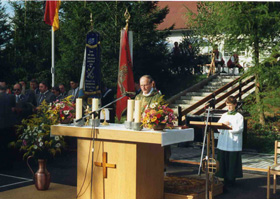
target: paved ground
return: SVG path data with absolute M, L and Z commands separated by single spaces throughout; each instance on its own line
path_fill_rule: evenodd
M 249 152 L 243 152 L 242 157 L 243 166 L 253 170 L 243 170 L 244 177 L 236 180 L 236 185 L 228 188 L 228 192 L 214 198 L 219 199 L 266 199 L 266 193 L 267 177 L 265 172 L 253 171 L 256 170 L 265 170 L 268 166 L 273 164 L 274 156 L 269 154 L 261 154 Z M 199 162 L 201 155 L 201 148 L 199 147 L 187 146 L 189 147 L 178 147 L 172 146 L 172 151 L 171 160 L 180 160 L 194 162 Z M 167 171 L 168 175 L 183 176 L 194 176 L 198 177 L 198 165 L 194 165 L 178 163 L 172 163 Z M 280 199 L 280 180 L 277 178 L 277 190 L 276 194 L 272 194 L 272 188 L 271 191 L 271 199 Z M 205 178 L 203 173 L 200 178 Z
M 266 173 L 262 172 L 244 171 L 244 177 L 237 180 L 236 186 L 229 188 L 228 192 L 216 197 L 218 199 L 262 199 L 266 198 Z M 52 177 L 52 182 L 62 184 L 76 186 L 76 172 L 77 168 L 76 165 L 77 158 L 75 152 L 69 152 L 63 156 L 59 157 L 54 160 L 48 162 L 47 168 L 50 172 Z M 10 168 L 9 170 L 0 170 L 0 198 L 1 199 L 1 192 L 32 184 L 32 177 L 31 173 L 28 169 L 25 162 L 18 160 L 14 163 L 14 168 Z M 265 154 L 245 153 L 243 155 L 243 166 L 255 168 L 267 168 L 267 166 L 273 162 L 273 156 Z M 201 150 L 199 147 L 179 147 L 172 146 L 172 154 L 171 159 L 176 160 L 199 161 Z M 196 165 L 177 163 L 171 163 L 167 170 L 167 175 L 184 176 L 194 176 L 198 177 L 198 166 Z M 271 195 L 272 199 L 280 198 L 280 186 L 277 187 L 278 191 L 275 195 Z M 35 161 L 30 161 L 34 169 L 36 168 Z M 200 177 L 204 179 L 204 173 Z M 278 184 L 280 185 L 280 182 L 278 178 Z
M 263 170 L 267 170 L 268 166 L 272 165 L 274 162 L 274 155 L 270 154 L 262 154 L 251 152 L 246 152 L 246 150 L 245 150 L 242 155 L 242 159 L 243 167 L 249 168 L 250 169 Z M 180 160 L 194 162 L 200 162 L 202 148 L 197 146 L 192 147 L 194 146 L 191 145 L 187 147 L 179 147 L 173 146 L 172 147 L 172 155 L 170 159 L 173 160 Z M 204 151 L 204 156 L 206 153 L 206 148 Z

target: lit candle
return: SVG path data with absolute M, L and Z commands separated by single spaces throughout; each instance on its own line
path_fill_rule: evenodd
M 135 121 L 136 123 L 140 123 L 141 121 L 141 101 L 140 100 L 136 100 L 135 103 Z
M 132 122 L 133 120 L 133 114 L 134 104 L 134 100 L 130 99 L 127 101 L 127 121 Z
M 97 98 L 93 98 L 92 101 L 92 111 L 95 111 L 99 109 L 99 99 Z M 95 119 L 94 116 L 96 114 L 92 114 L 92 119 Z
M 81 98 L 77 98 L 76 101 L 76 119 L 78 119 L 82 118 L 82 99 Z

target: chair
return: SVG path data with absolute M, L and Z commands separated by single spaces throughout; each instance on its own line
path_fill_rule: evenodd
M 280 175 L 280 163 L 277 162 L 277 155 L 280 154 L 280 143 L 279 141 L 275 141 L 274 158 L 274 165 L 270 166 L 268 166 L 267 177 L 267 199 L 269 199 L 270 195 L 270 175 L 273 175 L 273 194 L 277 193 L 276 192 L 276 175 Z

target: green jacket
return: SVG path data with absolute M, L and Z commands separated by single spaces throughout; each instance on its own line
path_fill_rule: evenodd
M 144 96 L 142 90 L 135 98 L 135 100 L 141 100 L 141 113 L 143 113 L 146 107 L 155 102 L 158 101 L 158 100 L 161 95 L 162 94 L 159 94 L 157 90 L 153 90 L 151 94 L 148 96 Z

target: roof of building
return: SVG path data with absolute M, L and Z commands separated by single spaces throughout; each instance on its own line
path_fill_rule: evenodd
M 174 24 L 175 24 L 174 30 L 187 29 L 186 20 L 187 22 L 186 15 L 187 11 L 188 13 L 188 9 L 189 9 L 194 12 L 197 13 L 197 1 L 159 1 L 157 5 L 161 8 L 168 6 L 169 10 L 169 13 L 161 24 L 158 25 L 157 30 L 163 30 L 167 28 L 168 28 Z

